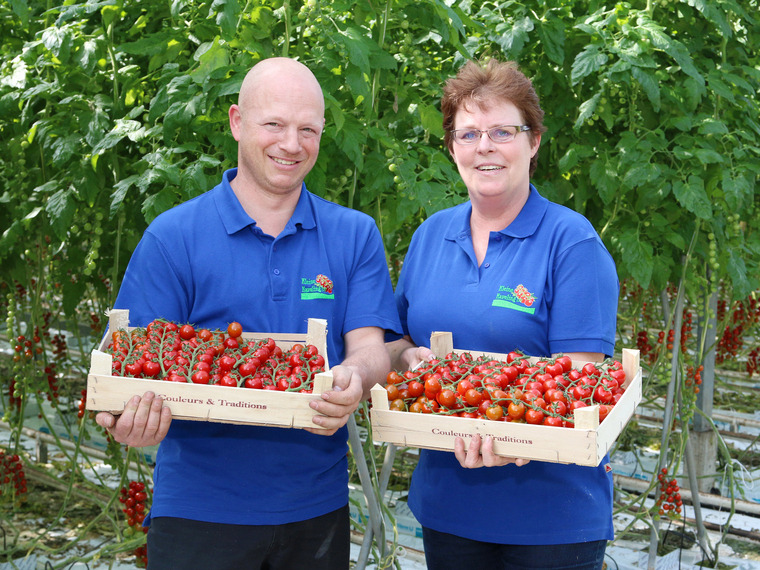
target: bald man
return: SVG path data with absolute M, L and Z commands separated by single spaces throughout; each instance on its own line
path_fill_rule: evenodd
M 237 102 L 229 108 L 230 131 L 238 144 L 237 167 L 225 172 L 219 186 L 160 215 L 147 229 L 131 258 L 114 307 L 129 310 L 131 326 L 145 326 L 156 317 L 213 329 L 238 320 L 246 331 L 305 332 L 308 318 L 322 318 L 328 321 L 328 360 L 340 364 L 331 368 L 335 384 L 311 407 L 323 414 L 314 417 L 315 429 L 289 429 L 176 420 L 153 392 L 134 396 L 119 416 L 101 412 L 96 420 L 120 442 L 135 447 L 158 445 L 152 506 L 148 518 L 148 569 L 208 569 L 335 570 L 349 567 L 349 530 L 346 423 L 375 382 L 382 382 L 390 367 L 383 333 L 401 331 L 380 235 L 373 218 L 317 197 L 307 190 L 304 180 L 317 160 L 321 135 L 325 127 L 323 94 L 317 79 L 307 67 L 292 59 L 274 58 L 261 61 L 246 74 Z M 333 286 L 314 296 L 318 276 L 327 276 Z

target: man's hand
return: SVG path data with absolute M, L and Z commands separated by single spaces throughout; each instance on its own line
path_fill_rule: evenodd
M 362 379 L 358 370 L 350 366 L 340 365 L 330 369 L 333 375 L 333 385 L 332 389 L 322 394 L 322 400 L 310 402 L 313 409 L 324 415 L 316 415 L 312 421 L 325 429 L 307 429 L 307 431 L 321 435 L 331 435 L 348 422 L 351 415 L 355 412 L 362 400 L 364 392 Z
M 323 415 L 315 415 L 312 422 L 325 429 L 306 429 L 312 433 L 323 435 L 331 435 L 347 423 L 350 417 L 356 410 L 362 400 L 369 397 L 371 387 L 376 383 L 382 383 L 390 370 L 390 358 L 384 342 L 384 331 L 376 327 L 364 327 L 347 332 L 344 338 L 346 356 L 341 364 L 330 369 L 333 375 L 333 388 L 323 393 L 321 399 L 310 402 L 311 408 Z
M 123 412 L 117 417 L 107 412 L 101 412 L 96 415 L 96 422 L 102 427 L 107 429 L 117 442 L 133 447 L 146 447 L 156 445 L 162 441 L 167 434 L 171 421 L 171 410 L 167 407 L 163 407 L 163 401 L 152 392 L 146 392 L 142 397 L 134 396 L 127 404 Z
M 516 464 L 518 467 L 529 463 L 529 460 L 521 458 L 504 457 L 494 454 L 493 449 L 493 436 L 487 436 L 483 442 L 478 434 L 472 436 L 468 449 L 465 452 L 464 445 L 464 440 L 460 437 L 455 438 L 455 455 L 461 466 L 465 468 L 473 468 L 503 466 L 509 464 Z

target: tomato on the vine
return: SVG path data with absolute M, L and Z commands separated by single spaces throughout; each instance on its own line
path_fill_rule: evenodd
M 436 399 L 439 404 L 444 407 L 451 409 L 455 407 L 457 402 L 456 396 L 456 392 L 450 389 L 441 389 L 437 394 Z
M 541 424 L 544 418 L 544 414 L 542 411 L 531 408 L 527 408 L 525 412 L 525 419 L 528 424 Z
M 526 411 L 526 407 L 524 403 L 520 401 L 514 401 L 509 403 L 507 410 L 507 414 L 513 419 L 522 419 L 524 416 Z
M 180 327 L 179 331 L 179 335 L 182 340 L 188 340 L 196 336 L 195 330 L 193 326 L 189 324 L 185 324 Z
M 227 328 L 227 332 L 228 336 L 232 338 L 236 338 L 241 336 L 243 332 L 243 326 L 238 322 L 234 321 L 229 323 Z
M 502 419 L 504 415 L 504 411 L 501 405 L 492 405 L 487 408 L 485 415 L 488 419 L 494 421 L 498 421 Z

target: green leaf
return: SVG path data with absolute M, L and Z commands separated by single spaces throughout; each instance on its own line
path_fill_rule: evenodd
M 516 58 L 522 51 L 524 46 L 529 40 L 529 33 L 533 31 L 534 23 L 530 17 L 526 16 L 518 20 L 513 21 L 506 32 L 497 40 L 504 52 L 512 58 Z
M 574 129 L 577 130 L 593 115 L 597 108 L 601 97 L 601 93 L 598 93 L 580 105 L 579 114 L 574 125 Z
M 164 129 L 164 138 L 167 142 L 172 140 L 177 130 L 186 125 L 190 124 L 199 113 L 203 99 L 201 95 L 196 95 L 186 101 L 178 101 L 171 104 L 165 115 L 163 125 Z
M 58 238 L 64 241 L 68 239 L 67 235 L 70 228 L 77 209 L 74 194 L 70 188 L 61 188 L 48 198 L 45 208 L 53 228 Z
M 733 36 L 733 30 L 731 25 L 725 15 L 717 6 L 721 4 L 721 3 L 708 0 L 685 0 L 689 5 L 694 7 L 700 11 L 704 16 L 707 19 L 718 27 L 720 31 L 720 35 L 729 38 Z
M 711 164 L 715 163 L 720 164 L 725 163 L 725 159 L 723 155 L 712 149 L 702 148 L 696 150 L 695 154 L 699 161 L 703 164 Z
M 652 277 L 653 269 L 653 265 L 652 247 L 649 243 L 641 241 L 639 236 L 635 230 L 628 230 L 620 236 L 619 242 L 622 264 L 624 268 L 635 280 L 644 289 L 648 288 Z
M 679 181 L 674 182 L 673 187 L 673 191 L 674 195 L 680 204 L 689 211 L 693 213 L 698 217 L 702 219 L 708 219 L 712 218 L 712 206 L 706 192 L 702 178 L 695 175 L 691 175 L 686 183 Z
M 201 85 L 205 85 L 214 72 L 220 69 L 226 69 L 229 65 L 229 60 L 228 43 L 221 41 L 218 36 L 212 42 L 208 42 L 199 47 L 196 51 L 193 57 L 198 62 L 198 66 L 190 74 L 194 82 Z
M 432 134 L 440 138 L 443 138 L 445 133 L 442 124 L 443 118 L 442 114 L 438 108 L 431 105 L 420 105 L 419 108 L 421 122 L 422 126 Z
M 43 31 L 41 37 L 43 45 L 61 61 L 66 62 L 69 56 L 71 47 L 71 34 L 68 28 L 50 27 Z
M 120 17 L 122 9 L 119 5 L 104 5 L 101 9 L 101 15 L 103 23 L 104 28 L 108 29 L 107 28 Z
M 335 135 L 335 139 L 340 148 L 349 158 L 355 167 L 361 169 L 363 164 L 363 152 L 367 137 L 363 126 L 354 118 L 350 116 L 346 116 L 345 122 L 342 128 L 336 131 Z
M 210 18 L 216 11 L 216 23 L 220 26 L 224 39 L 229 41 L 234 38 L 240 13 L 240 2 L 237 0 L 214 0 L 209 11 Z
M 602 155 L 591 163 L 589 173 L 591 181 L 597 189 L 602 200 L 606 204 L 611 203 L 619 192 L 620 188 L 620 184 L 618 180 L 615 165 L 610 161 L 606 155 Z
M 51 145 L 53 150 L 52 160 L 53 166 L 60 167 L 70 160 L 78 148 L 81 142 L 81 137 L 76 134 L 69 135 L 59 138 L 53 140 Z
M 168 210 L 177 203 L 177 196 L 174 188 L 170 187 L 163 187 L 158 193 L 148 196 L 143 202 L 142 209 L 146 222 L 150 223 L 160 214 Z
M 654 177 L 656 169 L 653 164 L 648 163 L 637 164 L 624 173 L 622 180 L 623 185 L 629 188 L 634 188 L 643 185 Z
M 10 0 L 10 3 L 13 13 L 17 15 L 21 21 L 22 26 L 25 28 L 28 26 L 29 18 L 29 9 L 28 5 L 27 0 Z
M 117 145 L 122 139 L 127 138 L 134 142 L 139 140 L 144 137 L 144 127 L 138 121 L 126 119 L 119 119 L 111 130 L 96 143 L 91 150 L 92 154 L 99 154 Z
M 579 158 L 578 153 L 575 146 L 570 146 L 567 150 L 565 154 L 561 157 L 558 163 L 559 172 L 563 173 L 567 173 L 574 167 L 578 164 Z
M 571 70 L 571 81 L 574 86 L 584 78 L 596 72 L 607 62 L 608 58 L 607 54 L 600 52 L 599 46 L 595 45 L 588 45 L 582 52 L 578 54 L 573 62 Z
M 565 25 L 563 21 L 552 13 L 548 13 L 545 20 L 542 20 L 536 28 L 540 43 L 549 59 L 560 66 L 564 64 L 565 52 L 564 54 L 565 35 Z
M 345 122 L 345 114 L 339 102 L 330 93 L 325 93 L 326 112 L 332 117 L 332 121 L 336 130 L 340 130 L 343 126 Z
M 698 131 L 700 135 L 705 135 L 709 134 L 718 135 L 723 135 L 728 134 L 729 131 L 727 126 L 723 121 L 712 118 L 706 118 L 699 126 Z
M 632 74 L 634 77 L 642 87 L 656 112 L 659 112 L 661 104 L 660 90 L 658 82 L 652 73 L 634 65 L 631 70 Z
M 130 188 L 136 184 L 143 177 L 139 174 L 134 174 L 118 181 L 114 186 L 114 190 L 111 195 L 111 203 L 109 213 L 109 217 L 112 217 L 116 215 L 121 207 L 124 200 Z
M 687 243 L 684 237 L 671 229 L 666 229 L 663 233 L 665 239 L 670 243 L 678 250 L 682 251 L 686 251 L 687 247 Z
M 708 75 L 708 87 L 714 92 L 733 104 L 736 102 L 735 96 L 730 85 L 724 82 L 719 71 L 713 70 Z
M 346 71 L 345 77 L 353 98 L 354 104 L 358 106 L 360 102 L 367 99 L 370 94 L 370 87 L 366 79 L 366 75 L 359 69 L 351 65 Z
M 647 17 L 640 15 L 637 22 L 642 32 L 641 34 L 649 37 L 653 46 L 663 51 L 672 57 L 680 67 L 682 71 L 696 81 L 699 88 L 703 91 L 705 84 L 705 79 L 695 66 L 689 50 L 680 42 L 672 38 L 665 33 L 664 28 L 657 24 Z
M 726 268 L 727 272 L 730 277 L 732 286 L 734 289 L 734 295 L 739 299 L 745 299 L 751 295 L 756 289 L 757 285 L 757 278 L 755 278 L 754 283 L 749 280 L 747 266 L 745 260 L 741 254 L 741 252 L 734 249 L 729 249 L 728 252 Z
M 728 208 L 733 212 L 739 211 L 742 206 L 751 202 L 752 196 L 752 186 L 747 178 L 747 174 L 739 174 L 735 178 L 730 170 L 726 169 L 722 171 L 722 188 Z
M 352 64 L 357 66 L 363 72 L 368 74 L 372 72 L 369 65 L 369 54 L 371 51 L 371 40 L 353 26 L 340 33 L 340 40 L 348 51 L 348 57 Z

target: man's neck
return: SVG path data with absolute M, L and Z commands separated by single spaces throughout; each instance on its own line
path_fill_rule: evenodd
M 267 192 L 253 184 L 248 184 L 237 176 L 230 184 L 237 198 L 246 212 L 256 223 L 259 228 L 266 234 L 276 237 L 283 231 L 292 216 L 300 197 L 300 187 L 291 191 L 282 193 Z

